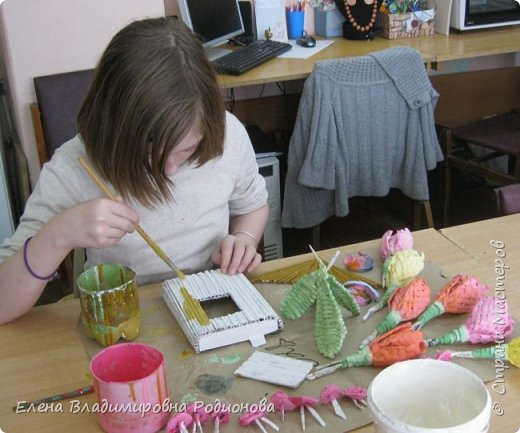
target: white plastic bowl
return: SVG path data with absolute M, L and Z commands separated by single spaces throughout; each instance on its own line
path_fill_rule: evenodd
M 377 375 L 370 384 L 368 390 L 368 403 L 377 433 L 488 433 L 491 413 L 491 397 L 482 380 L 471 371 L 454 363 L 429 359 L 418 359 L 398 363 L 386 368 Z

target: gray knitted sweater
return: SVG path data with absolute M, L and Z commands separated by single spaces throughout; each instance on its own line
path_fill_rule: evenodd
M 397 188 L 410 198 L 418 200 L 429 200 L 427 171 L 433 169 L 442 156 L 434 125 L 434 109 L 439 95 L 432 87 L 419 52 L 410 48 L 402 47 L 379 51 L 367 56 L 330 60 L 318 62 L 305 84 L 288 153 L 288 170 L 286 178 L 282 222 L 283 227 L 307 228 L 320 223 L 332 215 L 344 216 L 349 213 L 348 198 L 356 196 L 386 196 L 391 188 Z

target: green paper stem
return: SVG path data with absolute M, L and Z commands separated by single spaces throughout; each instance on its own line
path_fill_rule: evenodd
M 395 284 L 393 284 L 389 286 L 379 302 L 384 306 L 386 306 L 388 302 L 388 301 L 391 296 L 399 286 L 400 285 L 393 283 Z
M 372 354 L 368 346 L 366 346 L 355 353 L 346 357 L 346 358 L 341 361 L 341 368 L 347 368 L 361 366 L 367 366 L 372 365 Z
M 379 336 L 396 327 L 400 323 L 402 322 L 402 317 L 399 312 L 395 311 L 390 311 L 380 324 L 378 325 L 376 329 L 369 334 L 365 339 L 363 339 L 360 345 L 360 349 L 368 345 Z
M 467 342 L 469 339 L 469 332 L 466 325 L 462 325 L 457 328 L 445 334 L 440 337 L 426 340 L 429 347 L 441 344 L 446 345 Z
M 392 310 L 388 313 L 380 324 L 376 327 L 377 336 L 381 335 L 396 327 L 400 323 L 403 321 L 401 314 L 397 311 Z
M 460 351 L 452 352 L 452 357 L 467 358 L 477 358 L 484 359 L 495 358 L 496 350 L 495 345 L 490 347 L 476 349 L 469 351 Z
M 444 305 L 440 301 L 435 301 L 419 316 L 412 326 L 413 330 L 418 330 L 422 328 L 426 323 L 438 316 L 444 313 L 445 311 Z

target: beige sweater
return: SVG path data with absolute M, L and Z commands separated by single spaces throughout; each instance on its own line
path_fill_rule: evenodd
M 187 164 L 183 165 L 171 179 L 174 184 L 173 191 L 174 201 L 149 209 L 136 202 L 127 203 L 140 215 L 140 224 L 178 266 L 187 273 L 212 268 L 211 255 L 228 231 L 230 216 L 245 214 L 255 210 L 267 203 L 267 193 L 264 179 L 258 172 L 254 151 L 245 129 L 232 114 L 227 113 L 225 146 L 223 155 L 197 168 Z M 58 149 L 51 161 L 44 166 L 34 191 L 27 203 L 20 223 L 12 237 L 0 244 L 0 262 L 22 247 L 26 238 L 35 234 L 55 215 L 63 210 L 86 200 L 105 196 L 77 161 L 80 155 L 86 158 L 84 146 L 77 136 Z M 87 249 L 86 268 L 99 263 L 120 262 L 135 270 L 140 284 L 160 281 L 172 274 L 167 267 L 148 246 L 138 233 L 134 232 L 123 237 L 117 244 L 105 249 Z

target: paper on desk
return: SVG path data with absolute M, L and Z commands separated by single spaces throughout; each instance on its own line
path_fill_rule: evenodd
M 293 388 L 299 387 L 313 367 L 314 363 L 310 361 L 301 360 L 265 352 L 255 351 L 235 372 L 235 374 L 242 377 L 288 387 Z
M 268 28 L 272 34 L 272 39 L 283 42 L 287 42 L 287 33 L 285 13 L 285 0 L 257 0 L 254 2 L 255 8 L 255 15 L 257 35 L 258 39 L 266 39 L 265 33 Z
M 316 41 L 316 45 L 312 48 L 304 47 L 297 45 L 294 40 L 287 41 L 292 44 L 293 48 L 286 52 L 278 56 L 278 58 L 287 58 L 302 59 L 306 59 L 310 57 L 329 46 L 335 41 L 331 40 L 320 40 Z

